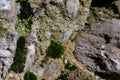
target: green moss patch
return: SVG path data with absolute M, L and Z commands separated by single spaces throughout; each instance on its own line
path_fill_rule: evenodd
M 68 76 L 67 72 L 63 71 L 61 71 L 61 75 L 57 78 L 54 80 L 69 80 L 68 77 Z
M 15 27 L 18 32 L 20 36 L 26 36 L 27 34 L 27 32 L 29 32 L 31 28 L 31 25 L 32 23 L 30 18 L 21 20 L 18 18 L 16 23 L 16 27 Z
M 19 73 L 23 72 L 24 68 L 25 64 L 24 66 L 26 58 L 25 56 L 26 56 L 25 41 L 26 43 L 25 37 L 20 37 L 17 42 L 17 46 L 14 58 L 14 63 L 12 65 L 10 70 L 15 71 L 13 72 Z
M 37 80 L 37 78 L 35 74 L 31 72 L 26 72 L 24 76 L 24 80 Z
M 77 66 L 73 65 L 69 62 L 66 64 L 65 65 L 65 69 L 70 71 L 74 71 L 77 70 Z
M 58 43 L 54 41 L 51 41 L 51 43 L 49 47 L 48 48 L 47 53 L 50 57 L 55 58 L 60 58 L 64 53 L 64 47 Z

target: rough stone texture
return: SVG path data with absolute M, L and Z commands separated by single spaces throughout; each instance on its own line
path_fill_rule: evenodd
M 67 12 L 68 12 L 68 16 L 71 18 L 75 17 L 77 15 L 78 11 L 80 5 L 79 0 L 68 0 L 66 4 Z
M 32 44 L 30 44 L 27 48 L 28 51 L 26 57 L 27 55 L 25 66 L 24 71 L 25 69 L 25 71 L 31 67 L 34 61 L 35 53 L 35 46 Z
M 13 58 L 15 53 L 16 45 L 18 37 L 17 33 L 15 32 L 16 33 L 12 32 L 14 33 L 8 33 L 10 34 L 6 36 L 8 36 L 8 38 L 1 38 L 0 41 L 1 42 L 0 49 L 0 64 L 1 62 L 0 69 L 0 73 L 1 71 L 0 75 L 0 79 L 3 78 L 5 78 L 6 74 L 7 74 L 9 69 L 13 62 Z
M 69 61 L 72 63 L 74 63 L 81 68 L 81 64 L 80 66 L 74 57 L 73 53 L 75 44 L 71 40 L 71 36 L 75 37 L 77 36 L 72 34 L 75 33 L 77 34 L 79 31 L 79 29 L 83 28 L 86 21 L 87 16 L 88 18 L 89 8 L 91 0 L 45 0 L 29 0 L 26 3 L 31 10 L 30 9 L 30 13 L 33 13 L 33 15 L 30 14 L 30 16 L 26 15 L 26 13 L 28 13 L 26 9 L 25 15 L 32 18 L 32 23 L 30 31 L 28 30 L 27 36 L 25 37 L 27 41 L 26 40 L 25 47 L 27 48 L 26 59 L 25 65 L 24 72 L 20 73 L 15 73 L 11 71 L 10 70 L 6 78 L 6 79 L 11 80 L 24 80 L 24 74 L 26 71 L 30 71 L 37 75 L 38 79 L 39 80 L 45 79 L 49 80 L 53 80 L 59 76 L 61 71 L 64 70 L 64 65 L 63 60 L 67 60 L 65 62 L 66 64 L 68 60 Z M 0 38 L 4 40 L 0 42 L 3 42 L 3 44 L 0 44 L 0 50 L 9 50 L 12 55 L 13 56 L 8 59 L 4 58 L 0 58 L 1 63 L 0 64 L 2 65 L 0 69 L 4 71 L 2 73 L 2 71 L 0 72 L 3 77 L 5 77 L 9 68 L 9 67 L 12 63 L 14 55 L 13 53 L 14 53 L 16 46 L 17 39 L 18 37 L 17 33 L 14 33 L 17 35 L 12 35 L 15 31 L 14 29 L 15 27 L 15 23 L 16 13 L 19 15 L 23 9 L 24 12 L 24 6 L 17 3 L 17 9 L 12 8 L 12 10 L 6 12 L 6 14 L 4 14 L 1 12 L 0 11 L 0 16 L 2 16 L 0 20 L 1 20 L 0 24 L 3 24 L 2 30 L 7 29 L 6 32 L 7 37 L 8 35 L 8 34 L 12 36 L 6 39 L 5 35 L 3 33 Z M 51 39 L 52 40 L 60 42 L 62 43 L 59 43 L 65 47 L 65 53 L 62 57 L 61 59 L 53 59 L 49 57 L 48 56 L 46 53 L 48 47 L 49 47 Z M 3 0 L 0 2 L 5 1 L 7 2 L 3 4 L 11 3 L 14 4 L 14 2 L 12 3 L 13 0 Z M 7 12 L 11 13 L 3 18 L 4 15 L 8 14 Z M 5 60 L 9 60 L 11 62 L 3 61 Z M 16 5 L 10 5 L 14 7 Z M 8 31 L 11 31 L 10 34 L 9 33 Z M 14 15 L 14 16 L 10 16 L 12 15 Z M 30 6 L 29 4 L 30 2 Z
M 93 71 L 95 72 L 102 77 L 107 79 L 108 80 L 119 80 L 120 78 L 120 62 L 119 57 L 120 59 L 119 41 L 120 30 L 119 29 L 120 25 L 120 20 L 115 19 L 109 20 L 111 19 L 105 19 L 103 18 L 99 21 L 95 21 L 94 19 L 90 19 L 89 22 L 90 22 L 90 26 L 88 27 L 86 27 L 85 32 L 81 33 L 76 40 L 76 47 L 74 53 L 75 56 L 78 61 L 80 61 L 87 66 L 88 69 Z M 106 75 L 108 76 L 105 76 Z
M 24 71 L 25 71 L 29 70 L 32 66 L 34 62 L 35 58 L 36 48 L 35 50 L 36 46 L 35 46 L 38 41 L 38 39 L 36 33 L 35 34 L 36 28 L 33 26 L 31 30 L 31 32 L 28 38 L 27 43 L 28 43 L 27 48 L 26 62 L 25 64 Z
M 16 45 L 18 37 L 18 35 L 16 31 L 15 30 L 15 20 L 16 16 L 15 1 L 13 0 L 0 0 L 0 30 L 1 28 L 0 37 L 0 80 L 1 80 L 6 77 L 6 73 L 7 74 L 9 69 L 13 62 L 13 58 L 15 53 Z
M 14 1 L 10 0 L 1 0 L 0 3 L 0 18 L 3 19 L 7 19 L 9 21 L 14 20 L 16 15 L 15 14 L 16 12 L 15 5 Z

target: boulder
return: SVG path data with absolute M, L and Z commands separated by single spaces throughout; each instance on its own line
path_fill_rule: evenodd
M 68 13 L 68 16 L 71 18 L 73 18 L 77 15 L 78 11 L 80 5 L 79 0 L 68 0 L 66 4 L 66 8 Z

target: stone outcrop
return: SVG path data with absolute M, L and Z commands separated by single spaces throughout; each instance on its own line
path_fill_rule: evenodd
M 16 13 L 15 1 L 13 0 L 0 0 L 0 31 L 1 29 L 0 36 L 0 80 L 1 80 L 6 77 L 7 74 L 9 69 L 13 62 L 13 58 L 15 53 L 17 40 L 18 39 L 18 35 L 15 29 Z
M 104 18 L 99 21 L 95 21 L 94 19 L 90 19 L 90 26 L 86 26 L 85 32 L 82 32 L 78 37 L 76 40 L 76 47 L 74 53 L 75 56 L 78 61 L 80 61 L 87 66 L 88 69 L 95 72 L 96 74 L 101 76 L 102 77 L 107 79 L 108 80 L 118 80 L 120 79 L 119 75 L 120 75 L 120 64 L 119 56 L 120 58 L 119 41 L 120 30 L 119 29 L 120 25 L 120 20 L 115 19 L 109 20 L 111 19 L 104 19 Z
M 24 80 L 24 75 L 28 70 L 37 76 L 38 80 L 54 80 L 65 72 L 69 79 L 81 80 L 88 79 L 86 75 L 81 77 L 82 72 L 86 74 L 92 74 L 88 70 L 92 71 L 96 74 L 106 79 L 119 80 L 120 70 L 120 59 L 119 61 L 120 53 L 120 49 L 119 51 L 120 45 L 120 20 L 111 18 L 119 18 L 120 9 L 119 8 L 119 0 L 111 0 L 107 3 L 105 0 L 101 0 L 100 3 L 105 3 L 99 5 L 99 0 L 15 0 L 0 0 L 0 57 L 0 80 L 4 79 L 5 80 Z M 50 45 L 51 40 L 57 43 L 54 44 L 60 45 L 63 51 L 56 49 L 49 49 L 51 50 L 63 52 L 65 53 L 57 59 L 52 58 L 49 54 L 48 49 Z M 69 62 L 73 64 L 79 68 L 75 71 L 71 72 L 64 67 Z M 97 80 L 96 76 L 93 73 L 89 79 L 93 80 Z M 91 12 L 94 18 L 91 18 L 87 21 L 88 16 L 91 16 Z M 93 7 L 98 7 L 96 11 Z M 75 37 L 76 38 L 76 45 L 74 41 Z M 76 37 L 79 33 L 80 34 L 77 38 Z M 100 20 L 99 17 L 103 17 Z M 111 19 L 107 19 L 110 17 Z M 103 75 L 109 76 L 107 77 Z M 98 8 L 103 7 L 105 8 Z

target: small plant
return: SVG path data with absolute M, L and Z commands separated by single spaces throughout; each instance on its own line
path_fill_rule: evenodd
M 15 27 L 20 34 L 20 36 L 25 36 L 26 34 L 26 32 L 29 32 L 27 31 L 31 29 L 31 19 L 29 17 L 28 19 L 24 20 L 26 19 L 23 20 L 17 19 L 16 26 L 17 27 Z
M 24 80 L 37 80 L 37 79 L 36 75 L 32 72 L 26 72 L 24 76 Z
M 95 19 L 99 19 L 99 17 L 103 15 L 111 13 L 110 12 L 110 10 L 109 10 L 104 7 L 98 8 L 100 7 L 90 7 L 90 16 L 94 17 Z
M 51 43 L 49 47 L 48 48 L 47 53 L 50 57 L 55 58 L 60 58 L 64 53 L 64 47 L 58 43 L 54 41 L 51 41 Z
M 102 7 L 99 9 L 99 13 L 105 14 L 105 12 L 106 14 L 108 10 L 104 7 Z
M 65 71 L 61 71 L 61 75 L 57 78 L 54 80 L 69 80 L 66 72 Z
M 77 68 L 74 64 L 73 66 L 69 61 L 66 65 L 65 63 L 65 69 L 70 70 L 68 71 L 73 71 L 77 70 Z
M 93 18 L 98 19 L 99 18 L 96 11 L 96 8 L 92 7 L 90 7 L 90 16 L 95 17 Z

